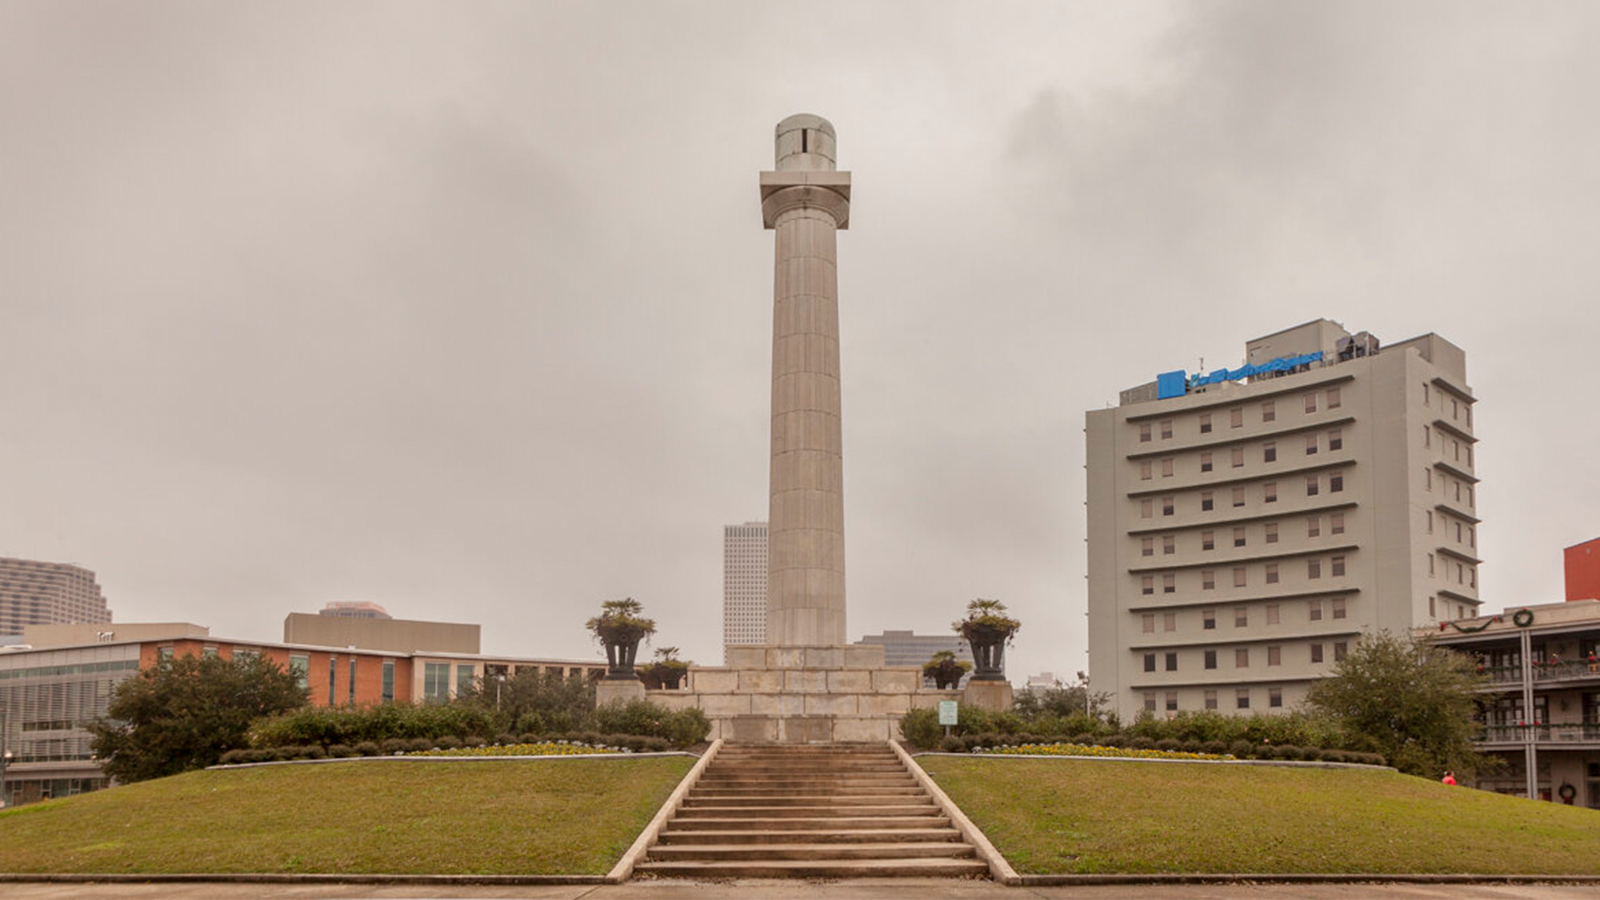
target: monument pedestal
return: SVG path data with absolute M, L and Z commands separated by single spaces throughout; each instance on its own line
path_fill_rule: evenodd
M 1006 680 L 993 681 L 970 679 L 961 694 L 961 702 L 965 705 L 991 711 L 1006 711 L 1012 708 L 1014 696 L 1012 685 Z
M 687 690 L 648 691 L 648 700 L 672 709 L 699 707 L 714 724 L 710 739 L 758 743 L 882 742 L 900 737 L 898 726 L 901 716 L 912 709 L 935 708 L 940 700 L 960 699 L 961 691 L 924 688 L 920 666 L 886 666 L 883 647 L 868 645 L 765 646 L 729 646 L 727 667 L 691 667 Z
M 636 700 L 645 700 L 648 692 L 641 680 L 636 676 L 631 678 L 602 678 L 596 682 L 596 706 L 603 706 L 613 702 L 627 703 Z

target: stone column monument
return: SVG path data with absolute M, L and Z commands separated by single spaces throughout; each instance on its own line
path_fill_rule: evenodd
M 839 646 L 846 643 L 839 325 L 837 292 L 836 231 L 848 227 L 850 175 L 835 170 L 835 132 L 829 121 L 813 115 L 791 115 L 776 128 L 776 171 L 760 173 L 763 224 L 776 232 L 773 329 L 767 640 L 777 646 Z
M 728 646 L 725 667 L 691 667 L 684 690 L 648 690 L 649 700 L 671 708 L 699 707 L 712 722 L 711 736 L 735 741 L 799 743 L 885 741 L 897 736 L 899 719 L 912 709 L 934 708 L 941 701 L 968 697 L 960 691 L 925 687 L 920 666 L 886 666 L 883 645 L 848 645 L 846 627 L 840 403 L 840 357 L 835 233 L 849 224 L 850 175 L 835 170 L 835 131 L 828 121 L 813 115 L 794 115 L 777 124 L 775 170 L 760 174 L 763 222 L 776 236 L 774 294 L 767 644 Z M 627 698 L 601 681 L 601 701 Z M 979 705 L 998 705 L 999 699 L 971 697 Z

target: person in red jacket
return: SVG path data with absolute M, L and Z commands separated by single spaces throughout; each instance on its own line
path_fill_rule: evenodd
M 1447 771 L 1441 780 L 1444 785 L 1456 785 L 1457 781 L 1454 775 L 1453 771 Z

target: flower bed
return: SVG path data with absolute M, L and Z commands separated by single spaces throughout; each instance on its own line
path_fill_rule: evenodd
M 414 756 L 475 757 L 533 756 L 589 755 L 602 754 L 631 753 L 633 750 L 602 745 L 595 746 L 579 743 L 562 742 L 526 743 L 477 747 L 463 747 L 451 749 L 434 749 L 408 754 Z
M 1070 743 L 1026 744 L 1018 746 L 1006 746 L 994 748 L 975 748 L 970 752 L 1006 755 L 1033 755 L 1154 759 L 1199 760 L 1231 760 L 1236 758 L 1232 755 L 1195 752 L 1098 746 Z

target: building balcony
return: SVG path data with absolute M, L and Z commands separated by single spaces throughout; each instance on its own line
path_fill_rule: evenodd
M 1586 661 L 1572 662 L 1555 662 L 1533 663 L 1533 679 L 1536 684 L 1561 683 L 1589 681 L 1600 682 L 1600 660 Z
M 1536 742 L 1540 749 L 1565 747 L 1600 748 L 1600 722 L 1520 725 L 1487 725 L 1477 740 L 1484 745 L 1522 745 L 1531 741 Z

